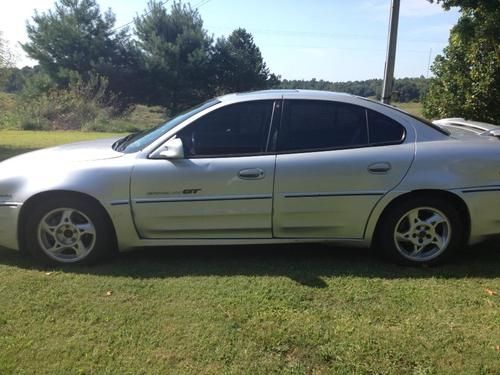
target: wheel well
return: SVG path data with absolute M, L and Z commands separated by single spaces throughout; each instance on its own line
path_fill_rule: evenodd
M 456 195 L 448 191 L 438 190 L 416 190 L 397 197 L 390 202 L 384 209 L 377 222 L 374 234 L 374 242 L 378 242 L 381 224 L 390 210 L 402 202 L 419 197 L 434 197 L 453 202 L 453 205 L 457 208 L 465 226 L 465 240 L 468 241 L 470 234 L 471 223 L 470 214 L 467 206 L 463 199 Z
M 71 191 L 59 190 L 55 191 L 50 191 L 39 193 L 29 198 L 22 206 L 18 223 L 18 239 L 21 251 L 25 251 L 26 248 L 25 243 L 25 239 L 26 223 L 29 216 L 29 213 L 38 202 L 42 201 L 48 201 L 54 198 L 63 196 L 78 200 L 84 200 L 90 204 L 92 204 L 100 209 L 112 233 L 112 240 L 115 246 L 117 242 L 116 233 L 113 223 L 107 211 L 98 200 L 91 196 L 83 193 Z

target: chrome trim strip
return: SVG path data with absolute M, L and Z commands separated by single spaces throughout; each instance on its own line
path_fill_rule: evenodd
M 272 195 L 238 195 L 236 196 L 225 196 L 203 197 L 195 198 L 191 197 L 187 198 L 179 198 L 181 197 L 173 198 L 165 198 L 143 199 L 137 199 L 133 202 L 137 204 L 158 203 L 181 202 L 191 202 L 214 201 L 218 201 L 241 200 L 251 200 L 268 199 L 272 199 Z
M 0 207 L 17 207 L 22 206 L 22 203 L 18 202 L 0 202 Z
M 283 193 L 284 198 L 303 198 L 326 197 L 332 197 L 355 196 L 382 196 L 386 193 L 382 192 L 363 192 L 355 193 L 345 192 L 333 193 L 325 192 L 327 193 L 319 192 L 313 193 Z
M 493 187 L 476 188 L 472 189 L 462 190 L 463 193 L 468 193 L 485 192 L 493 192 L 497 191 L 500 192 L 500 186 L 494 187 L 496 186 L 491 186 Z
M 128 205 L 129 203 L 129 201 L 127 200 L 118 200 L 110 202 L 110 205 L 115 206 L 124 205 Z

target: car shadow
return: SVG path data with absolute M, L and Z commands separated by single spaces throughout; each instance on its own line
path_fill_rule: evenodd
M 320 244 L 239 246 L 171 247 L 148 248 L 140 249 L 118 255 L 114 258 L 93 266 L 64 266 L 57 268 L 63 272 L 107 276 L 128 277 L 140 279 L 151 278 L 176 278 L 188 276 L 280 276 L 287 277 L 304 286 L 322 288 L 327 286 L 323 278 L 348 276 L 386 279 L 409 278 L 496 278 L 500 276 L 500 251 L 498 242 L 494 241 L 463 250 L 445 265 L 432 267 L 415 267 L 399 266 L 382 259 L 371 249 L 343 248 Z M 0 248 L 0 264 L 25 269 L 46 271 L 55 269 L 38 266 L 31 258 L 22 256 L 18 252 Z

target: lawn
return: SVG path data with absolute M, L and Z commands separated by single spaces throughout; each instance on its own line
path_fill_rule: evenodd
M 423 107 L 422 103 L 418 102 L 409 102 L 405 103 L 394 102 L 392 105 L 412 114 L 420 117 L 424 117 L 423 114 Z
M 329 374 L 333 373 L 382 374 L 500 374 L 500 295 L 500 261 L 498 243 L 490 243 L 470 249 L 446 266 L 433 268 L 407 268 L 385 263 L 368 250 L 335 248 L 324 245 L 181 248 L 158 248 L 135 251 L 94 267 L 49 269 L 40 267 L 13 251 L 0 248 L 0 374 L 21 373 L 54 374 L 164 374 L 168 373 L 209 374 Z M 76 139 L 101 136 L 105 134 L 0 132 L 0 158 L 26 150 Z

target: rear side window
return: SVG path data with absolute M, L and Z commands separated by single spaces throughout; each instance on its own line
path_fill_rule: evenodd
M 190 157 L 219 156 L 249 154 L 257 154 L 265 151 L 272 112 L 273 102 L 268 100 L 240 103 L 226 106 L 216 110 L 197 120 L 176 135 L 183 140 L 185 156 Z
M 395 121 L 381 114 L 371 110 L 367 110 L 368 115 L 369 139 L 370 145 L 378 145 L 396 143 L 403 141 L 405 134 L 405 128 Z
M 277 147 L 278 151 L 289 151 L 316 150 L 336 148 L 343 148 L 364 146 L 368 144 L 368 132 L 364 108 L 348 104 L 324 101 L 304 100 L 290 100 L 285 102 L 284 114 L 279 134 Z

